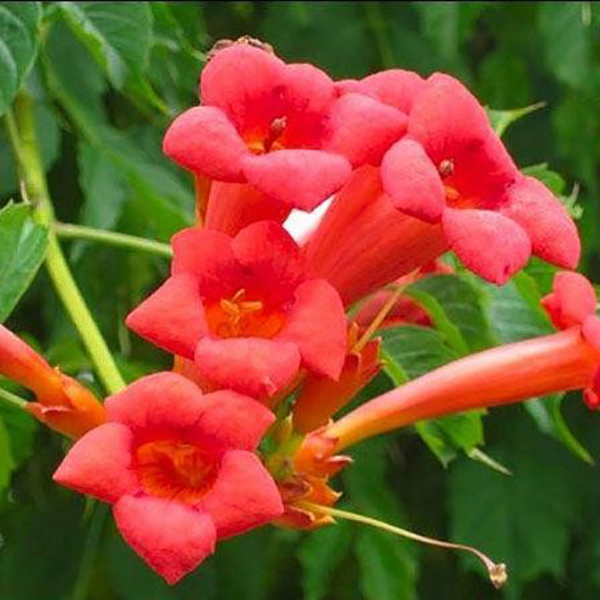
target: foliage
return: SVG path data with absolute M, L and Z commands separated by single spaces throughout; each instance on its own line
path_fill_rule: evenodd
M 596 3 L 420 2 L 0 2 L 0 113 L 5 116 L 21 85 L 35 98 L 38 133 L 59 219 L 164 241 L 193 218 L 194 199 L 191 181 L 160 155 L 161 135 L 172 116 L 196 101 L 196 86 L 204 55 L 214 40 L 248 34 L 268 40 L 286 60 L 311 60 L 337 77 L 360 77 L 375 69 L 401 66 L 427 74 L 440 68 L 464 78 L 491 108 L 490 117 L 521 164 L 572 203 L 571 189 L 578 188 L 586 271 L 599 276 L 598 193 L 600 63 L 596 52 L 600 34 L 600 9 Z M 508 598 L 576 600 L 600 595 L 597 501 L 600 487 L 588 463 L 599 456 L 600 446 L 591 433 L 593 418 L 576 402 L 556 397 L 487 415 L 476 413 L 420 424 L 413 433 L 390 436 L 356 449 L 357 463 L 340 482 L 351 508 L 432 534 L 476 544 L 508 563 L 514 576 L 506 593 Z M 307 535 L 268 529 L 231 541 L 198 572 L 171 590 L 158 580 L 99 517 L 66 492 L 52 486 L 50 476 L 62 451 L 58 438 L 34 427 L 26 417 L 3 407 L 0 422 L 0 596 L 8 598 L 98 599 L 277 598 L 388 600 L 481 597 L 490 591 L 464 561 L 427 549 L 418 560 L 413 546 L 344 524 Z M 551 270 L 536 261 L 504 288 L 495 288 L 466 273 L 430 277 L 411 286 L 407 292 L 429 312 L 436 328 L 404 327 L 385 332 L 386 372 L 369 389 L 372 395 L 473 351 L 545 333 L 550 325 L 537 304 L 548 288 Z M 21 195 L 5 129 L 0 134 L 0 193 L 6 206 L 0 211 L 0 320 L 6 319 L 13 330 L 35 332 L 34 343 L 70 374 L 91 381 L 89 363 L 40 268 L 46 243 L 46 230 L 30 220 L 27 206 L 8 203 Z M 73 241 L 67 251 L 76 277 L 122 369 L 132 378 L 166 363 L 166 357 L 133 338 L 122 325 L 124 314 L 165 276 L 168 263 L 159 257 Z M 488 467 L 494 460 L 511 470 L 510 477 Z M 528 115 L 540 100 L 547 105 Z

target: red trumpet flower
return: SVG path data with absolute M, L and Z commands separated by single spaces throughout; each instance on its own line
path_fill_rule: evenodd
M 274 419 L 270 411 L 250 398 L 227 391 L 204 395 L 194 383 L 174 373 L 159 373 L 141 379 L 106 401 L 108 422 L 88 433 L 72 447 L 53 477 L 58 483 L 112 504 L 117 526 L 125 539 L 148 564 L 172 585 L 195 568 L 213 551 L 217 540 L 233 536 L 271 521 L 283 513 L 282 501 L 277 487 L 254 452 L 261 438 Z
M 353 165 L 380 159 L 385 149 L 406 131 L 406 116 L 396 109 L 359 94 L 338 100 L 333 81 L 323 72 L 310 64 L 286 64 L 271 52 L 239 41 L 216 51 L 203 71 L 200 86 L 202 105 L 188 110 L 173 122 L 164 139 L 164 152 L 183 167 L 202 177 L 215 181 L 208 200 L 207 226 L 232 234 L 254 221 L 265 219 L 283 220 L 292 207 L 310 211 L 340 188 L 350 176 Z
M 0 373 L 6 377 L 31 390 L 36 395 L 36 401 L 27 403 L 24 408 L 47 426 L 70 437 L 77 438 L 105 421 L 105 411 L 103 406 L 88 389 L 72 378 L 51 367 L 45 360 L 30 347 L 0 324 Z
M 579 260 L 580 244 L 576 228 L 564 207 L 542 183 L 519 172 L 500 140 L 492 129 L 483 108 L 464 86 L 450 76 L 435 73 L 412 99 L 407 134 L 389 149 L 383 159 L 380 172 L 358 173 L 337 196 L 322 223 L 308 243 L 307 253 L 317 273 L 332 281 L 346 301 L 350 302 L 407 273 L 449 249 L 453 250 L 468 268 L 491 282 L 502 284 L 525 264 L 532 253 L 560 267 L 574 268 Z M 366 241 L 357 245 L 356 238 Z
M 583 389 L 586 402 L 590 408 L 600 409 L 600 321 L 595 315 L 596 297 L 591 285 L 583 276 L 573 273 L 559 273 L 555 279 L 553 293 L 543 301 L 556 325 L 565 330 L 558 333 L 487 350 L 448 364 L 370 401 L 308 438 L 296 459 L 304 463 L 318 462 L 365 438 L 422 420 L 473 409 L 509 404 L 556 392 Z
M 339 376 L 343 366 L 346 346 L 346 326 L 342 303 L 334 288 L 322 279 L 307 279 L 298 247 L 281 226 L 272 222 L 261 222 L 245 228 L 234 238 L 212 230 L 189 229 L 179 233 L 173 239 L 174 255 L 171 278 L 128 316 L 127 323 L 138 334 L 168 351 L 188 359 L 195 359 L 199 376 L 208 386 L 231 389 L 262 399 L 281 390 L 295 378 L 301 365 L 310 371 L 335 379 Z

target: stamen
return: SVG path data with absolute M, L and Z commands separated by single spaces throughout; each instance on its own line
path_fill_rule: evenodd
M 393 292 L 365 331 L 362 336 L 356 343 L 352 349 L 352 353 L 360 353 L 381 325 L 389 313 L 405 291 L 408 283 L 412 281 L 412 276 L 416 272 L 414 272 L 406 276 L 407 283 L 403 285 L 397 285 Z
M 446 178 L 453 174 L 454 170 L 454 163 L 452 159 L 443 159 L 438 166 L 438 170 L 442 178 Z
M 452 201 L 459 200 L 460 196 L 459 192 L 454 188 L 450 186 L 444 186 L 445 193 L 447 200 Z
M 287 118 L 284 116 L 273 119 L 270 125 L 269 131 L 265 140 L 264 141 L 264 150 L 267 154 L 283 135 L 285 131 L 287 124 Z
M 491 583 L 498 589 L 504 586 L 508 579 L 507 569 L 505 563 L 494 563 L 489 557 L 479 550 L 470 546 L 429 538 L 373 518 L 354 513 L 307 502 L 297 502 L 297 506 L 311 512 L 356 522 L 376 528 L 403 537 L 429 545 L 448 549 L 465 551 L 474 555 L 486 566 Z

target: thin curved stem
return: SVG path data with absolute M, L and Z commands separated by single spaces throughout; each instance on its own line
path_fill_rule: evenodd
M 489 557 L 479 550 L 471 546 L 449 542 L 427 537 L 373 518 L 350 512 L 307 502 L 298 502 L 298 506 L 312 512 L 318 513 L 336 518 L 357 522 L 366 525 L 418 542 L 437 547 L 468 552 L 474 555 L 485 565 L 492 583 L 496 588 L 501 588 L 508 580 L 506 565 L 502 563 L 495 563 Z
M 14 407 L 20 409 L 24 409 L 27 403 L 27 401 L 19 396 L 10 392 L 0 387 L 0 399 L 4 401 Z
M 66 239 L 83 239 L 102 243 L 108 245 L 121 248 L 141 251 L 151 253 L 161 257 L 172 258 L 172 250 L 170 245 L 156 241 L 132 235 L 110 231 L 79 225 L 56 222 L 53 226 L 54 231 L 59 238 Z

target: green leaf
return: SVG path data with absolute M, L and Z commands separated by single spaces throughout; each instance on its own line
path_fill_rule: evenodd
M 430 328 L 411 325 L 386 329 L 381 332 L 383 340 L 383 347 L 390 357 L 407 375 L 411 379 L 418 377 L 460 356 L 448 345 L 443 335 L 435 330 Z
M 528 106 L 520 108 L 507 110 L 498 110 L 487 108 L 487 113 L 494 131 L 496 132 L 498 136 L 502 137 L 508 128 L 515 122 L 523 117 L 532 113 L 544 107 L 547 103 L 543 102 L 539 102 Z
M 310 533 L 302 543 L 297 554 L 302 566 L 302 585 L 304 592 L 304 600 L 321 600 L 327 596 L 330 590 L 330 584 L 336 570 L 341 564 L 351 547 L 353 528 L 352 524 L 339 520 L 336 524 L 325 527 L 320 530 Z
M 415 547 L 414 543 L 388 533 L 368 528 L 362 525 L 354 525 L 358 530 L 354 549 L 360 572 L 359 583 L 365 600 L 409 600 L 416 599 L 416 581 L 418 565 L 415 559 Z M 349 497 L 352 503 L 351 509 L 367 516 L 374 517 L 399 526 L 405 526 L 406 522 L 396 498 L 390 490 L 386 477 L 389 462 L 386 440 L 379 438 L 362 444 L 353 452 L 357 462 L 344 473 L 344 480 L 349 490 Z
M 58 501 L 59 495 L 55 491 L 51 499 L 49 489 L 44 494 L 45 500 L 37 505 L 30 503 L 24 504 L 13 502 L 10 510 L 0 515 L 0 531 L 2 531 L 2 560 L 0 560 L 0 597 L 9 599 L 29 600 L 45 598 L 60 599 L 69 598 L 77 575 L 83 536 L 81 524 L 83 503 L 80 497 L 70 493 L 66 498 L 63 492 L 59 496 L 66 501 Z M 50 473 L 39 473 L 39 476 L 50 476 Z
M 483 432 L 482 417 L 487 412 L 482 410 L 464 413 L 427 421 L 422 421 L 415 424 L 416 431 L 431 450 L 445 467 L 453 460 L 459 456 L 459 451 L 464 451 L 467 455 L 475 448 L 483 443 L 484 439 Z
M 8 434 L 9 448 L 9 452 L 13 468 L 18 468 L 31 454 L 33 450 L 34 437 L 38 427 L 37 421 L 28 414 L 21 410 L 12 407 L 0 406 L 0 425 L 3 425 Z
M 113 229 L 119 219 L 126 196 L 123 178 L 120 172 L 106 154 L 83 142 L 79 148 L 78 158 L 80 174 L 79 181 L 85 197 L 80 223 L 102 229 Z
M 488 313 L 492 328 L 499 339 L 504 343 L 515 342 L 550 333 L 554 331 L 546 314 L 540 304 L 540 296 L 534 280 L 528 274 L 521 272 L 505 285 L 500 287 L 489 284 L 482 284 L 489 297 Z
M 540 399 L 534 399 L 525 403 L 525 408 L 530 415 L 534 420 L 540 430 L 560 441 L 576 456 L 588 464 L 593 465 L 595 462 L 590 453 L 575 436 L 571 431 L 561 411 L 561 407 L 565 394 L 554 394 Z
M 164 157 L 154 158 L 142 149 L 142 143 L 129 132 L 118 131 L 109 125 L 102 105 L 101 95 L 105 90 L 104 81 L 96 66 L 81 46 L 61 23 L 57 23 L 50 32 L 44 64 L 52 92 L 65 108 L 88 146 L 103 157 L 105 170 L 109 161 L 126 183 L 129 194 L 127 204 L 135 205 L 135 210 L 142 225 L 141 230 L 132 233 L 167 240 L 174 232 L 188 225 L 192 220 L 194 201 L 193 190 L 183 185 Z M 74 81 L 85 81 L 84 89 L 80 92 Z M 70 55 L 76 55 L 76 60 L 70 61 Z
M 563 177 L 559 174 L 549 169 L 548 163 L 540 163 L 538 164 L 529 166 L 522 169 L 522 172 L 527 175 L 535 177 L 547 186 L 552 191 L 556 194 L 559 195 L 564 193 L 566 187 L 566 183 Z
M 33 65 L 37 54 L 38 42 L 38 30 L 41 19 L 41 2 L 0 2 L 0 115 L 7 111 L 20 88 L 25 77 Z
M 0 494 L 9 486 L 12 471 L 15 467 L 15 462 L 12 455 L 9 435 L 4 423 L 1 419 L 0 422 Z
M 554 329 L 540 303 L 541 297 L 535 280 L 527 273 L 521 272 L 503 287 L 489 285 L 485 287 L 492 298 L 489 308 L 492 324 L 499 338 L 505 343 L 515 342 L 553 333 Z M 572 452 L 586 462 L 593 462 L 591 456 L 570 430 L 560 411 L 561 396 L 551 395 L 525 404 L 526 409 L 541 431 L 560 441 Z M 538 270 L 542 268 L 538 265 Z
M 401 375 L 406 374 L 411 380 L 460 357 L 446 342 L 444 336 L 435 330 L 428 328 L 413 326 L 403 326 L 382 331 L 383 345 L 387 365 L 386 372 L 397 383 L 401 382 Z M 483 433 L 481 418 L 485 411 L 473 411 L 465 413 L 417 423 L 414 428 L 430 449 L 445 466 L 462 452 L 468 452 L 483 441 Z M 461 307 L 454 307 L 454 314 L 460 314 Z
M 579 509 L 574 497 L 573 465 L 567 455 L 559 452 L 549 439 L 536 435 L 529 422 L 516 411 L 511 411 L 505 422 L 499 442 L 491 446 L 492 452 L 513 470 L 513 476 L 507 477 L 471 461 L 458 461 L 451 469 L 448 501 L 451 519 L 451 536 L 454 541 L 471 544 L 481 549 L 497 561 L 506 562 L 509 570 L 509 594 L 514 598 L 524 583 L 545 574 L 562 575 L 569 544 L 569 529 L 575 522 Z M 468 557 L 461 555 L 462 562 L 485 576 L 485 572 Z
M 424 278 L 410 286 L 406 292 L 423 306 L 433 320 L 438 330 L 443 333 L 455 351 L 461 354 L 484 349 L 495 344 L 495 339 L 483 310 L 481 294 L 476 287 L 466 280 L 456 275 L 435 275 Z
M 583 21 L 583 8 L 584 2 L 539 2 L 538 7 L 538 25 L 544 41 L 543 48 L 548 69 L 560 80 L 577 88 L 586 88 L 590 82 L 591 60 L 591 48 L 590 30 Z
M 67 23 L 105 71 L 112 84 L 121 90 L 131 73 L 143 72 L 147 62 L 152 40 L 152 12 L 148 3 L 142 2 L 59 2 L 58 4 Z
M 46 229 L 34 223 L 31 217 L 31 210 L 29 206 L 22 204 L 18 205 L 10 204 L 0 211 L 0 323 L 6 319 L 29 286 L 43 261 L 47 243 L 47 233 Z

